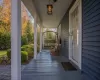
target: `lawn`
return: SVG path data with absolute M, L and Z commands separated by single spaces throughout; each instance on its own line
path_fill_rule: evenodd
M 7 53 L 7 51 L 0 51 L 0 57 L 6 55 Z

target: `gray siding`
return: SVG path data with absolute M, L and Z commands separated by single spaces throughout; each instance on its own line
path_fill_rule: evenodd
M 83 22 L 82 31 L 82 68 L 83 76 L 83 80 L 100 80 L 100 0 L 82 0 L 83 15 L 81 16 L 83 16 L 82 19 L 83 19 L 82 24 Z M 61 39 L 62 43 L 61 48 L 61 53 L 63 56 L 67 56 L 68 58 L 68 46 L 69 40 L 68 42 L 69 38 L 68 36 L 69 28 L 69 19 L 68 19 L 69 17 L 68 12 L 69 14 L 69 10 L 68 10 L 63 18 L 61 22 Z
M 69 41 L 69 11 L 70 9 L 73 5 L 76 0 L 73 0 L 72 3 L 66 13 L 61 22 L 61 43 L 62 41 L 61 48 L 61 54 L 62 56 L 66 56 L 68 59 L 68 55 Z
M 82 39 L 83 37 L 82 42 L 82 70 L 84 75 L 83 80 L 100 80 L 100 0 L 83 0 L 83 33 L 82 37 L 83 35 Z
M 61 48 L 61 55 L 64 56 L 68 57 L 68 45 L 69 41 L 68 38 L 69 40 L 68 35 L 69 30 L 68 32 L 69 28 L 69 20 L 67 12 L 63 19 L 61 23 L 61 43 L 62 41 Z

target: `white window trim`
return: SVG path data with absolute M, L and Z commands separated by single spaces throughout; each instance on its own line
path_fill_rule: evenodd
M 76 1 L 72 7 L 69 12 L 69 60 L 70 60 L 76 64 L 79 68 L 80 69 L 81 69 L 82 61 L 82 0 L 76 0 Z M 78 5 L 79 7 L 79 12 L 80 10 L 79 15 L 79 22 L 80 20 L 79 24 L 80 22 L 79 26 L 80 24 L 79 29 L 79 33 L 80 31 L 79 36 L 79 41 L 78 52 L 80 53 L 79 58 L 79 63 L 78 63 L 74 60 L 72 58 L 72 43 L 71 34 L 72 36 L 71 31 L 71 14 L 75 9 Z

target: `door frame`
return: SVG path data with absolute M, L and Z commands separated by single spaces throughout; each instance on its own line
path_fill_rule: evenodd
M 69 60 L 71 61 L 78 66 L 79 69 L 81 69 L 82 59 L 82 0 L 76 0 L 76 1 L 72 7 L 69 12 Z M 72 53 L 73 55 L 72 50 L 72 37 L 71 39 L 72 35 L 72 30 L 71 32 L 72 28 L 72 24 L 71 21 L 72 23 L 71 16 L 72 12 L 74 11 L 77 6 L 78 6 L 79 10 L 79 16 L 78 14 L 79 18 L 79 34 L 78 38 L 79 36 L 78 41 L 79 42 L 78 49 L 79 55 L 78 62 L 76 62 L 72 57 Z

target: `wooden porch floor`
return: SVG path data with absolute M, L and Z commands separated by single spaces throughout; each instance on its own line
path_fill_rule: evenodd
M 45 50 L 40 53 L 38 55 L 36 60 L 33 59 L 24 69 L 22 72 L 22 79 L 20 80 L 81 80 L 81 75 L 79 71 L 64 71 L 63 66 L 62 68 L 61 62 L 65 62 L 63 61 L 67 62 L 69 60 L 64 59 L 64 57 L 57 57 L 51 56 L 49 51 L 47 50 Z

